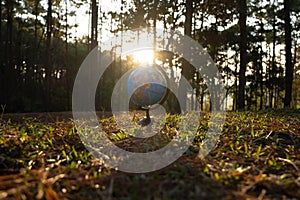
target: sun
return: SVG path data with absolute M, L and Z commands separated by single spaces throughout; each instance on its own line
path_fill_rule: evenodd
M 134 61 L 135 62 L 139 63 L 140 64 L 153 64 L 154 55 L 154 51 L 152 50 L 141 50 L 137 51 L 134 51 L 136 52 L 132 53 Z

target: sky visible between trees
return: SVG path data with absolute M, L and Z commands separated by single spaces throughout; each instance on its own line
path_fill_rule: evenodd
M 296 0 L 281 0 L 261 1 L 257 0 L 239 1 L 224 0 L 196 1 L 189 0 L 163 1 L 134 0 L 130 1 L 106 1 L 92 0 L 88 1 L 70 0 L 1 0 L 0 75 L 1 79 L 0 92 L 1 90 L 0 103 L 4 112 L 62 111 L 71 109 L 71 99 L 73 83 L 78 69 L 84 58 L 95 45 L 100 45 L 110 37 L 114 37 L 115 33 L 142 27 L 148 27 L 179 31 L 189 36 L 202 45 L 215 62 L 221 73 L 226 89 L 226 109 L 231 110 L 259 110 L 267 108 L 300 107 L 300 68 L 299 64 L 300 22 L 300 3 Z M 180 76 L 187 78 L 195 90 L 186 92 L 186 109 L 194 109 L 209 110 L 211 106 L 209 100 L 210 94 L 202 77 L 185 61 L 172 53 L 158 52 L 157 62 L 161 63 L 166 70 L 170 71 L 169 78 L 177 80 L 180 86 Z M 95 108 L 110 111 L 110 95 L 117 80 L 129 69 L 139 65 L 129 56 L 125 59 L 117 58 L 106 71 L 106 76 L 100 80 L 98 92 L 96 96 L 99 100 Z M 166 104 L 174 105 L 174 98 L 170 97 Z

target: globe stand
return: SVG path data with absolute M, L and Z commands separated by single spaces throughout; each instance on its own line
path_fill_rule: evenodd
M 127 85 L 127 91 L 130 98 L 131 102 L 135 104 L 138 108 L 146 111 L 146 116 L 138 122 L 138 125 L 145 126 L 150 124 L 154 121 L 154 117 L 150 117 L 149 111 L 152 106 L 156 104 L 162 104 L 166 99 L 168 95 L 168 77 L 164 70 L 160 66 L 156 64 L 141 66 L 133 70 L 130 74 L 128 78 Z
M 149 109 L 147 109 L 146 112 L 146 117 L 145 117 L 139 121 L 138 120 L 138 125 L 145 126 L 149 125 L 154 120 L 153 117 L 150 117 Z

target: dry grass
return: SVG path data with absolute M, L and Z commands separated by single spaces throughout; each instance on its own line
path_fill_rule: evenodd
M 0 131 L 0 199 L 125 199 L 237 199 L 300 199 L 300 112 L 286 110 L 261 113 L 228 113 L 222 135 L 214 150 L 204 159 L 198 158 L 199 144 L 208 124 L 203 122 L 196 135 L 194 142 L 186 153 L 170 166 L 158 171 L 142 174 L 131 174 L 118 171 L 110 168 L 93 157 L 84 147 L 79 138 L 69 113 L 36 114 L 20 115 L 4 115 L 1 120 Z M 153 144 L 147 139 L 136 141 L 114 126 L 113 118 L 108 118 L 102 122 L 109 136 L 120 146 L 126 148 L 135 144 L 137 149 L 141 148 L 147 144 Z M 162 133 L 168 136 L 173 134 L 174 129 L 168 129 Z M 114 137 L 114 134 L 124 134 L 124 137 Z

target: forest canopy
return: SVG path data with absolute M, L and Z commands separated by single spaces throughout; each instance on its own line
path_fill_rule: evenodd
M 227 0 L 202 0 L 198 1 L 190 0 L 170 0 L 160 1 L 156 0 L 106 1 L 94 0 L 88 1 L 80 0 L 0 0 L 0 33 L 0 92 L 0 103 L 3 112 L 21 112 L 64 111 L 71 110 L 72 87 L 78 70 L 84 58 L 95 46 L 100 45 L 107 37 L 113 37 L 118 32 L 144 27 L 157 28 L 178 31 L 192 38 L 204 47 L 216 64 L 222 76 L 226 89 L 226 109 L 231 110 L 259 110 L 267 108 L 300 107 L 300 47 L 300 2 L 296 0 L 272 0 L 268 1 L 250 0 L 237 1 Z M 158 52 L 157 60 L 167 69 L 177 71 L 182 73 L 171 73 L 168 77 L 179 81 L 181 75 L 189 80 L 194 89 L 187 95 L 186 109 L 196 109 L 198 103 L 201 110 L 209 110 L 209 92 L 205 83 L 199 74 L 190 66 L 176 56 L 163 52 Z M 96 105 L 97 109 L 110 110 L 110 94 L 114 85 L 123 73 L 133 66 L 131 57 L 126 60 L 117 58 L 107 71 L 105 76 L 100 83 L 104 89 L 101 95 L 102 99 Z M 71 19 L 80 19 L 80 13 L 76 11 L 90 5 L 86 15 L 89 20 L 89 29 L 87 35 L 77 35 L 78 25 L 87 21 L 78 21 L 74 24 Z M 113 9 L 107 9 L 107 2 L 118 7 Z

